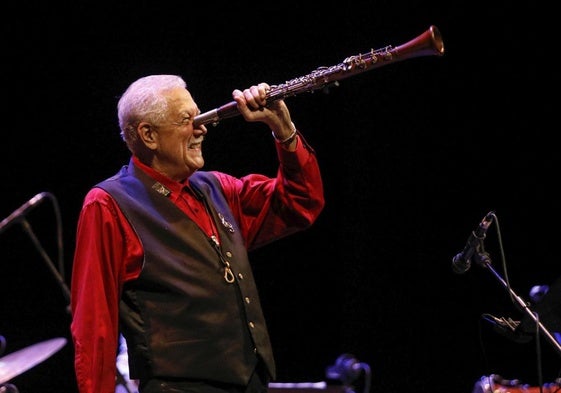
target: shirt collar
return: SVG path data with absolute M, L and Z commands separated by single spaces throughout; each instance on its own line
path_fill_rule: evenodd
M 133 164 L 143 171 L 148 175 L 155 180 L 153 187 L 157 191 L 161 194 L 170 198 L 173 202 L 178 198 L 185 187 L 189 188 L 189 184 L 188 179 L 180 182 L 173 180 L 145 164 L 136 156 L 132 155 L 132 160 Z

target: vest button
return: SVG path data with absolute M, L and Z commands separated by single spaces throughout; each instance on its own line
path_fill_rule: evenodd
M 255 328 L 255 324 L 251 321 L 249 323 L 250 328 L 253 328 L 251 329 Z
M 227 251 L 226 254 L 227 257 L 231 258 L 232 257 L 232 253 L 229 251 Z
M 244 280 L 242 279 L 244 278 L 242 273 L 238 273 L 238 276 L 240 280 Z
M 244 299 L 247 304 L 250 304 L 250 298 L 246 296 Z

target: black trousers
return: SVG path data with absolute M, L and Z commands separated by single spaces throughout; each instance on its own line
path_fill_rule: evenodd
M 153 378 L 145 382 L 141 382 L 139 390 L 140 393 L 267 393 L 269 379 L 263 375 L 266 375 L 260 372 L 260 367 L 254 372 L 247 386 L 230 384 L 200 380 L 193 380 L 157 378 Z

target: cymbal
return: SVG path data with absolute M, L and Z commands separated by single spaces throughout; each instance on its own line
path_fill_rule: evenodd
M 66 344 L 67 340 L 64 338 L 53 338 L 27 347 L 9 354 L 0 358 L 0 384 L 8 381 L 38 364 L 43 361 L 62 348 Z

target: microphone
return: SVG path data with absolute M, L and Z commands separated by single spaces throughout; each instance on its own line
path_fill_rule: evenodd
M 14 223 L 25 216 L 28 212 L 41 202 L 49 193 L 43 192 L 36 195 L 17 209 L 7 217 L 0 222 L 0 233 L 1 233 Z
M 470 235 L 463 250 L 452 258 L 452 268 L 455 273 L 460 274 L 465 273 L 471 267 L 471 259 L 474 253 L 479 250 L 482 240 L 485 238 L 487 230 L 492 223 L 494 213 L 492 210 L 484 217 L 478 226 Z

